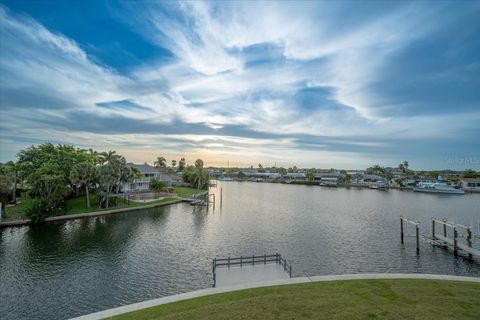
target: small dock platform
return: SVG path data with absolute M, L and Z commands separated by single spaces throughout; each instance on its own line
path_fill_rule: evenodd
M 213 287 L 227 287 L 249 283 L 262 282 L 267 281 L 282 280 L 291 278 L 292 267 L 287 262 L 279 253 L 271 255 L 259 255 L 257 256 L 218 258 L 213 259 Z

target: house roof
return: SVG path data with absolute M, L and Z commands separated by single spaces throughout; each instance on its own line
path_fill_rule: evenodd
M 140 171 L 142 173 L 158 173 L 159 171 L 154 167 L 147 164 L 138 164 L 128 163 L 127 166 L 129 167 L 133 167 Z

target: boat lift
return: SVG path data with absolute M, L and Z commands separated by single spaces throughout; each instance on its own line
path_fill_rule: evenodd
M 420 223 L 411 220 L 404 217 L 400 217 L 401 227 L 400 226 L 401 238 L 401 243 L 404 244 L 404 222 L 408 223 L 415 226 L 416 249 L 418 254 L 420 250 L 419 245 L 420 239 L 428 242 L 434 245 L 445 247 L 451 247 L 455 256 L 457 256 L 459 251 L 463 251 L 464 253 L 468 254 L 469 258 L 480 257 L 480 250 L 474 249 L 473 246 L 473 239 L 476 238 L 480 239 L 480 236 L 473 235 L 472 231 L 472 227 L 461 224 L 457 224 L 451 221 L 444 219 L 445 220 L 432 219 L 432 232 L 431 237 L 420 234 Z M 459 238 L 466 238 L 466 243 L 459 242 Z M 448 237 L 448 229 L 452 230 L 452 237 Z M 438 229 L 437 231 L 437 226 L 441 226 L 441 235 Z

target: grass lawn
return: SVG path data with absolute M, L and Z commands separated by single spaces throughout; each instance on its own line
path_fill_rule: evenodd
M 91 206 L 88 209 L 86 206 L 86 197 L 84 196 L 68 199 L 65 201 L 67 208 L 67 214 L 75 214 L 92 212 L 109 210 L 121 208 L 132 207 L 162 203 L 172 201 L 177 199 L 170 197 L 149 202 L 135 202 L 130 200 L 128 204 L 124 203 L 124 198 L 117 198 L 117 207 L 102 208 L 98 208 L 96 204 L 96 199 L 94 194 L 90 199 Z M 24 217 L 23 211 L 30 201 L 30 199 L 26 198 L 21 200 L 21 202 L 15 206 L 6 208 L 6 214 L 7 220 L 13 220 L 25 218 Z
M 352 280 L 328 282 L 319 282 L 251 289 L 203 297 L 159 306 L 121 315 L 111 318 L 116 320 L 125 319 L 197 319 L 201 320 L 230 319 L 404 319 L 480 319 L 480 283 L 432 280 L 403 280 Z
M 200 193 L 205 191 L 207 190 L 202 190 L 194 188 L 184 187 L 175 187 L 174 190 L 175 194 L 176 192 L 178 196 L 184 198 L 188 198 L 192 196 L 193 194 Z

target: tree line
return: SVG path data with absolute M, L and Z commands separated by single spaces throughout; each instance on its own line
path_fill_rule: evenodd
M 115 195 L 121 192 L 122 185 L 141 178 L 142 174 L 134 167 L 128 166 L 125 157 L 118 154 L 114 151 L 100 152 L 78 148 L 71 145 L 45 143 L 40 145 L 27 148 L 18 153 L 16 162 L 8 162 L 0 167 L 0 203 L 15 203 L 19 189 L 24 191 L 31 199 L 24 211 L 25 216 L 35 222 L 41 221 L 46 217 L 65 214 L 67 210 L 65 200 L 85 193 L 87 209 L 94 205 L 104 209 L 116 204 L 117 199 Z M 186 167 L 185 157 L 178 162 L 178 170 L 184 170 L 184 181 L 191 183 L 200 188 L 208 186 L 208 172 L 203 166 L 203 161 L 198 159 L 193 166 Z M 167 167 L 165 157 L 158 157 L 154 164 L 158 169 Z M 154 188 L 164 188 L 164 183 L 153 182 Z M 171 167 L 176 168 L 177 162 L 173 159 Z M 92 198 L 96 200 L 92 205 Z

